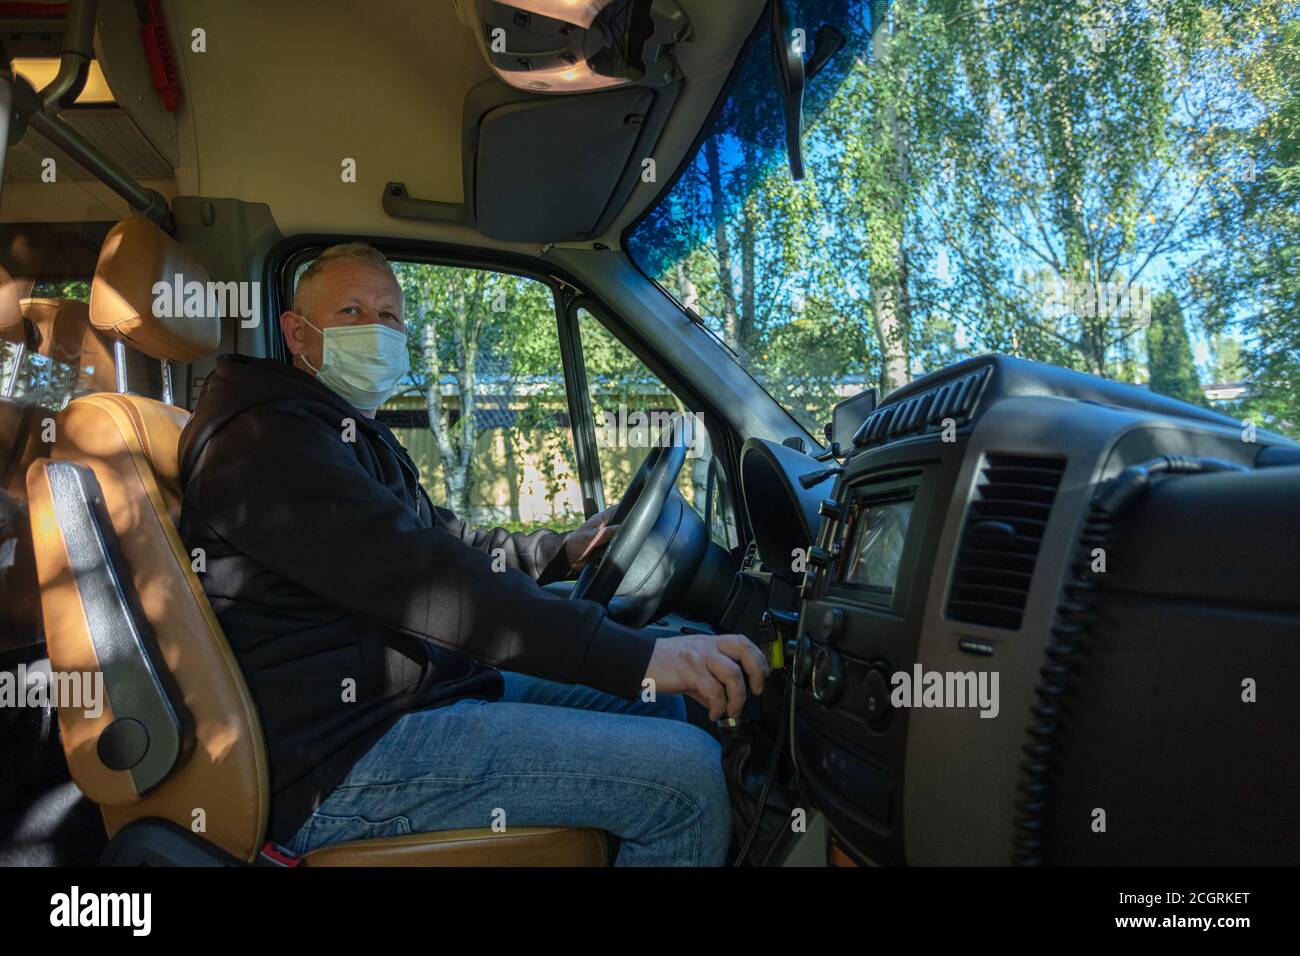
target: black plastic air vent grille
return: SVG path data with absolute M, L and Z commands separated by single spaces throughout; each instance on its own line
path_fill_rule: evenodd
M 948 420 L 959 426 L 969 421 L 974 413 L 982 389 L 991 372 L 991 368 L 985 367 L 937 387 L 929 389 L 902 401 L 886 404 L 868 417 L 853 438 L 853 446 L 857 448 L 884 442 L 905 436 L 921 434 L 933 429 L 941 429 Z
M 1002 455 L 988 455 L 968 510 L 949 596 L 947 616 L 960 621 L 1014 630 L 1020 627 L 1040 546 L 1066 464 L 1065 459 Z

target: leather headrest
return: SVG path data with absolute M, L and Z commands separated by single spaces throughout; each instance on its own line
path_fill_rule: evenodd
M 152 357 L 186 363 L 215 351 L 220 344 L 220 317 L 207 308 L 212 299 L 207 293 L 209 276 L 206 270 L 184 247 L 146 219 L 135 217 L 119 222 L 106 236 L 96 267 L 90 295 L 90 320 L 94 327 L 107 334 L 121 338 L 136 349 Z M 195 310 L 184 306 L 201 300 L 201 316 L 184 314 Z M 204 291 L 200 297 L 190 294 L 196 282 Z
M 40 354 L 66 364 L 75 364 L 79 362 L 86 331 L 89 324 L 87 304 L 70 299 L 28 298 L 21 301 L 23 316 L 37 328 L 37 350 Z
M 21 305 L 20 284 L 13 279 L 6 270 L 0 267 L 0 330 L 7 329 L 21 324 L 23 319 Z

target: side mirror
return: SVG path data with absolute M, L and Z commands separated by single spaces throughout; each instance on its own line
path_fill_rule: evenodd
M 736 505 L 728 484 L 726 474 L 720 468 L 716 458 L 710 458 L 706 477 L 705 524 L 710 540 L 717 544 L 725 551 L 731 551 L 736 545 L 735 509 Z

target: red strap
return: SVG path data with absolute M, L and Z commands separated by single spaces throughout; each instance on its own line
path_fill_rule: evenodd
M 174 58 L 171 50 L 161 12 L 156 0 L 147 0 L 148 17 L 140 29 L 140 36 L 149 66 L 153 86 L 160 92 L 167 111 L 173 112 L 180 108 L 181 87 Z

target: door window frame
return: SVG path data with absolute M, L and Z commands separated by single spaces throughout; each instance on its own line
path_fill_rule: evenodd
M 602 328 L 633 355 L 652 374 L 692 413 L 701 414 L 707 431 L 714 465 L 728 475 L 738 474 L 727 463 L 733 450 L 737 462 L 739 444 L 730 428 L 714 424 L 725 421 L 720 416 L 701 410 L 698 393 L 688 387 L 669 366 L 653 359 L 654 353 L 627 332 L 626 328 L 612 318 L 612 314 L 601 301 L 590 295 L 582 294 L 568 302 L 568 311 L 578 355 L 582 355 L 581 328 L 577 316 L 580 309 L 587 311 Z M 604 501 L 603 475 L 600 470 L 594 430 L 594 413 L 583 360 L 582 379 L 586 407 L 592 430 L 590 438 L 601 495 L 600 501 Z M 736 500 L 731 491 L 732 481 L 718 481 L 718 486 L 724 493 L 717 503 L 731 513 L 731 525 L 736 528 L 739 536 L 742 525 Z

